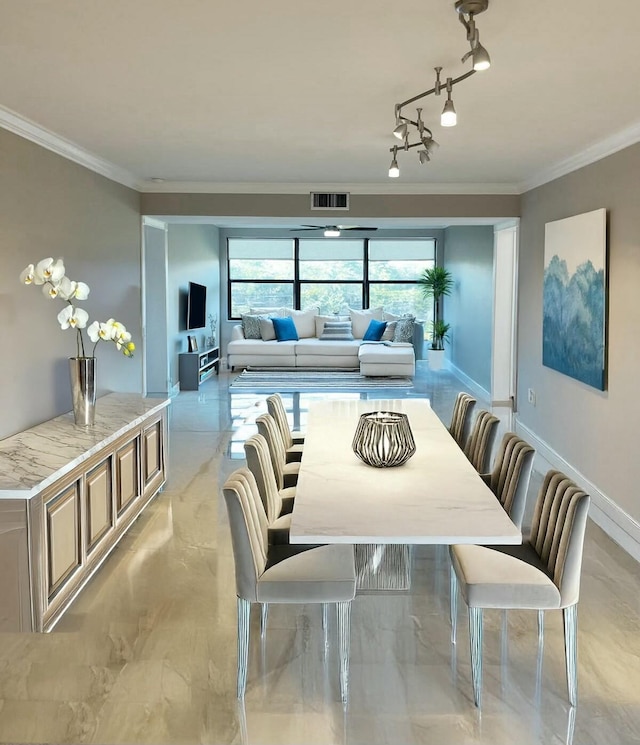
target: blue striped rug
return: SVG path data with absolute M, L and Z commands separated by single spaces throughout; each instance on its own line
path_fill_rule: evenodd
M 239 389 L 278 392 L 294 392 L 304 390 L 357 390 L 399 388 L 413 387 L 413 380 L 408 377 L 366 377 L 357 372 L 316 371 L 310 372 L 295 370 L 283 372 L 245 370 L 231 383 L 230 388 L 235 390 Z

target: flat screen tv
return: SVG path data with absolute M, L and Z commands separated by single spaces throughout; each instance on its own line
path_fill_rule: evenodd
M 190 281 L 187 300 L 187 329 L 198 329 L 206 326 L 206 297 L 207 287 Z

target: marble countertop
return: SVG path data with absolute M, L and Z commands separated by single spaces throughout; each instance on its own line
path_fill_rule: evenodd
M 298 479 L 290 532 L 290 543 L 346 543 L 451 544 L 456 543 L 521 544 L 521 534 L 511 521 L 495 496 L 480 477 L 425 399 L 357 401 L 349 400 L 322 401 L 312 405 L 309 411 L 303 455 Z M 353 452 L 351 445 L 360 414 L 372 410 L 400 411 L 407 414 L 416 444 L 416 453 L 406 464 L 395 468 L 374 468 L 361 462 Z
M 170 405 L 170 399 L 143 398 L 135 394 L 112 393 L 98 399 L 96 403 L 95 426 L 87 428 L 76 426 L 72 411 L 0 441 L 0 499 L 30 499 L 59 478 L 70 471 L 149 416 Z

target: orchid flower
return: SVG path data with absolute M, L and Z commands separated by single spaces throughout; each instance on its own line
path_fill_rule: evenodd
M 48 257 L 35 264 L 30 264 L 20 273 L 20 282 L 27 285 L 32 284 L 42 286 L 43 295 L 51 299 L 59 298 L 68 304 L 56 317 L 63 331 L 70 328 L 76 330 L 77 356 L 85 356 L 84 340 L 82 330 L 87 327 L 89 316 L 88 312 L 74 305 L 72 301 L 88 299 L 90 288 L 86 283 L 69 279 L 66 275 L 63 259 L 55 259 Z M 131 336 L 124 325 L 111 318 L 105 323 L 94 321 L 87 329 L 87 334 L 94 345 L 92 354 L 95 355 L 95 349 L 99 341 L 113 341 L 117 349 L 128 357 L 134 356 L 135 345 L 131 340 Z

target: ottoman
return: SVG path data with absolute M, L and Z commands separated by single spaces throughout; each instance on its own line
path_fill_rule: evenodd
M 413 377 L 415 373 L 415 358 L 413 345 L 409 343 L 365 342 L 360 345 L 358 353 L 361 374 L 365 376 L 408 376 Z

